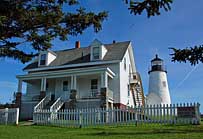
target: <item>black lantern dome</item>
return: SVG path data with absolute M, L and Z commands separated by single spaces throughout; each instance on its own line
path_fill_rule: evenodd
M 164 66 L 164 63 L 162 59 L 158 57 L 157 53 L 155 57 L 155 58 L 151 60 L 151 65 L 150 69 L 148 73 L 155 71 L 160 71 L 167 72 Z

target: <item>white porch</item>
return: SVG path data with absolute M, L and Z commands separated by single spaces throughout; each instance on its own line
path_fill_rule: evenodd
M 77 92 L 77 99 L 95 99 L 99 97 L 101 88 L 107 88 L 109 93 L 108 92 L 108 97 L 113 100 L 113 91 L 110 91 L 114 88 L 111 88 L 111 84 L 112 80 L 115 75 L 109 68 L 93 68 L 85 69 L 80 68 L 80 69 L 67 70 L 57 71 L 48 71 L 44 72 L 30 73 L 26 75 L 20 75 L 16 77 L 19 79 L 18 88 L 18 92 L 22 92 L 22 82 L 26 82 L 27 84 L 27 88 L 25 96 L 24 94 L 22 100 L 29 101 L 39 100 L 40 92 L 45 92 L 47 96 L 48 95 L 55 95 L 56 98 L 61 97 L 63 97 L 63 99 L 69 99 L 70 94 L 71 90 L 76 90 Z

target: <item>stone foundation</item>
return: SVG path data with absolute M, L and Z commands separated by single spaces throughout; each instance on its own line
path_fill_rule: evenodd
M 15 103 L 16 107 L 20 108 L 21 107 L 22 93 L 21 92 L 17 92 L 16 94 L 16 98 Z
M 70 101 L 65 104 L 68 106 L 65 106 L 69 109 L 75 109 L 76 108 L 76 104 L 77 100 L 76 102 L 77 96 L 77 90 L 71 90 L 70 93 Z
M 100 107 L 103 108 L 107 108 L 108 107 L 107 103 L 108 105 L 107 100 L 107 88 L 101 88 L 101 102 Z

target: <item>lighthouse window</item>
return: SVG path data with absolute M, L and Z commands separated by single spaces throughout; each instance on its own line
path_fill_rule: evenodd
M 166 81 L 163 81 L 163 86 L 166 87 Z

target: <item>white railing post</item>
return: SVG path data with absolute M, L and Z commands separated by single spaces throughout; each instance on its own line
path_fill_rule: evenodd
M 8 123 L 8 108 L 5 108 L 5 125 L 9 124 Z
M 82 128 L 82 118 L 83 120 L 81 109 L 79 112 L 79 127 Z
M 19 121 L 19 108 L 16 108 L 16 125 L 18 125 Z

